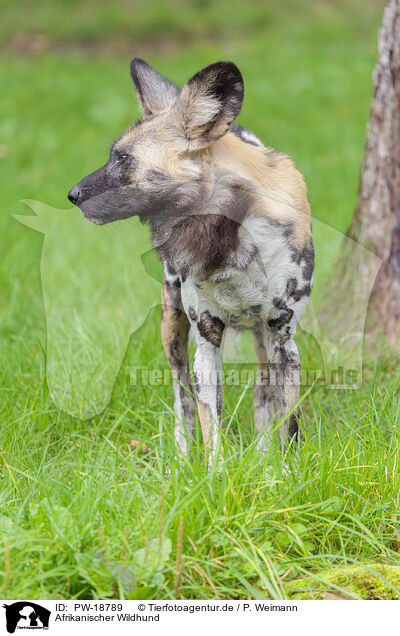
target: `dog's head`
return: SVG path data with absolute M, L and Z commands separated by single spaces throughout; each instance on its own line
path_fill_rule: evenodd
M 203 156 L 208 147 L 226 134 L 241 108 L 244 90 L 242 77 L 237 67 L 231 62 L 217 62 L 206 67 L 191 78 L 182 90 L 138 57 L 131 61 L 131 75 L 143 115 L 141 119 L 124 133 L 112 144 L 108 161 L 105 165 L 79 182 L 68 193 L 69 200 L 81 209 L 86 218 L 99 225 L 138 214 L 145 219 L 155 214 L 162 214 L 163 210 L 178 210 L 196 203 L 200 196 L 204 196 L 204 165 Z

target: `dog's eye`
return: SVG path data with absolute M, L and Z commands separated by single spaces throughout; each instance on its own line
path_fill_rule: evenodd
M 129 157 L 126 155 L 119 155 L 118 158 L 118 163 L 121 163 L 127 159 Z

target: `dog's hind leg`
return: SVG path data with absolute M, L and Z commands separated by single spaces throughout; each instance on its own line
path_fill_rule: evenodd
M 289 445 L 294 449 L 298 449 L 300 441 L 297 409 L 294 409 L 299 398 L 300 394 L 300 363 L 298 351 L 296 344 L 292 338 L 284 339 L 278 334 L 271 334 L 269 349 L 269 376 L 275 412 L 276 412 L 279 418 L 285 418 L 279 429 L 280 444 L 283 451 L 287 449 Z
M 272 391 L 269 382 L 269 370 L 267 348 L 267 333 L 265 328 L 261 326 L 252 332 L 253 341 L 258 364 L 258 376 L 254 388 L 254 428 L 258 439 L 257 448 L 260 450 L 268 450 L 271 442 L 272 432 L 271 417 L 272 419 Z
M 188 338 L 190 325 L 182 306 L 180 280 L 178 276 L 172 276 L 164 270 L 164 277 L 162 295 L 162 308 L 161 331 L 163 344 L 173 377 L 175 424 L 175 440 L 182 453 L 186 456 L 193 438 L 195 418 L 195 404 L 190 377 L 188 361 Z

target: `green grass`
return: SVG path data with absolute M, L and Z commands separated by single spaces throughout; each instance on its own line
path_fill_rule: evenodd
M 292 155 L 307 179 L 314 217 L 344 232 L 356 203 L 358 175 L 370 99 L 371 74 L 376 54 L 376 35 L 381 16 L 382 2 L 296 2 L 237 5 L 227 19 L 226 4 L 180 3 L 176 15 L 159 2 L 136 4 L 133 13 L 121 2 L 113 12 L 106 3 L 58 3 L 55 11 L 43 0 L 33 14 L 28 5 L 3 2 L 1 82 L 5 87 L 0 104 L 0 164 L 2 187 L 0 297 L 0 451 L 2 488 L 0 495 L 0 594 L 7 598 L 133 597 L 164 598 L 285 598 L 292 594 L 291 580 L 308 575 L 316 590 L 327 569 L 353 563 L 399 564 L 399 407 L 396 363 L 390 359 L 367 361 L 364 386 L 359 392 L 313 389 L 302 404 L 304 437 L 297 473 L 282 474 L 282 457 L 278 451 L 262 459 L 251 446 L 251 388 L 227 386 L 224 413 L 226 457 L 221 474 L 206 471 L 199 442 L 191 460 L 165 474 L 167 464 L 173 463 L 172 387 L 130 385 L 128 368 L 137 363 L 150 368 L 167 369 L 159 333 L 159 308 L 152 311 L 142 328 L 132 336 L 108 406 L 104 412 L 85 421 L 64 413 L 51 401 L 46 382 L 46 323 L 39 267 L 44 237 L 16 222 L 10 214 L 28 211 L 18 200 L 29 197 L 66 210 L 68 187 L 106 160 L 109 142 L 138 115 L 128 73 L 129 55 L 106 57 L 102 45 L 89 57 L 81 42 L 113 42 L 127 36 L 133 55 L 143 55 L 162 72 L 181 83 L 201 67 L 217 59 L 234 59 L 245 76 L 246 96 L 240 122 L 251 127 L 268 144 Z M 8 43 L 17 32 L 47 34 L 51 46 L 45 54 L 29 57 L 12 52 Z M 315 237 L 317 254 L 316 295 L 340 245 L 328 243 L 322 229 Z M 303 333 L 298 338 L 304 363 L 312 363 L 312 352 Z M 79 263 L 65 262 L 66 281 L 79 275 Z M 146 455 L 130 447 L 131 438 L 146 444 L 152 452 Z M 140 246 L 141 254 L 151 248 L 146 237 Z M 95 233 L 84 249 L 96 249 Z M 72 285 L 67 284 L 65 290 L 73 305 Z M 172 37 L 175 46 L 162 48 Z
M 6 476 L 2 494 L 4 516 L 0 517 L 0 528 L 5 537 L 2 555 L 7 564 L 4 595 L 19 598 L 75 597 L 170 598 L 174 596 L 190 598 L 284 598 L 290 595 L 292 579 L 311 572 L 311 583 L 318 589 L 323 571 L 332 566 L 356 562 L 398 564 L 399 529 L 398 450 L 399 407 L 396 388 L 379 394 L 378 388 L 367 398 L 334 395 L 327 403 L 314 396 L 297 473 L 282 477 L 282 460 L 278 453 L 262 459 L 249 444 L 249 427 L 242 410 L 248 411 L 248 395 L 237 411 L 235 397 L 228 393 L 224 422 L 227 435 L 225 462 L 221 474 L 207 471 L 198 445 L 191 462 L 174 465 L 170 413 L 163 405 L 164 392 L 139 389 L 134 396 L 121 386 L 117 397 L 103 415 L 85 423 L 64 416 L 40 396 L 26 400 L 18 409 L 18 417 L 4 428 L 8 441 L 2 453 Z M 133 436 L 153 449 L 152 455 L 129 449 L 128 440 Z M 184 557 L 183 567 L 177 566 L 177 552 Z M 181 517 L 184 524 L 181 542 L 178 530 Z M 143 550 L 147 552 L 148 568 L 143 567 Z M 172 475 L 164 474 L 172 460 Z

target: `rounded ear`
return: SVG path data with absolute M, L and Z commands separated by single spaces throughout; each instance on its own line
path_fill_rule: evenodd
M 236 65 L 231 62 L 220 61 L 206 67 L 200 71 L 189 80 L 183 89 L 180 98 L 177 103 L 177 108 L 179 112 L 184 135 L 189 144 L 190 150 L 196 150 L 206 146 L 222 137 L 229 129 L 232 123 L 238 115 L 241 109 L 244 93 L 244 87 L 242 75 Z
M 130 64 L 131 75 L 139 103 L 142 110 L 145 115 L 153 115 L 168 108 L 173 104 L 180 93 L 180 88 L 156 71 L 142 59 L 138 58 L 133 58 Z

